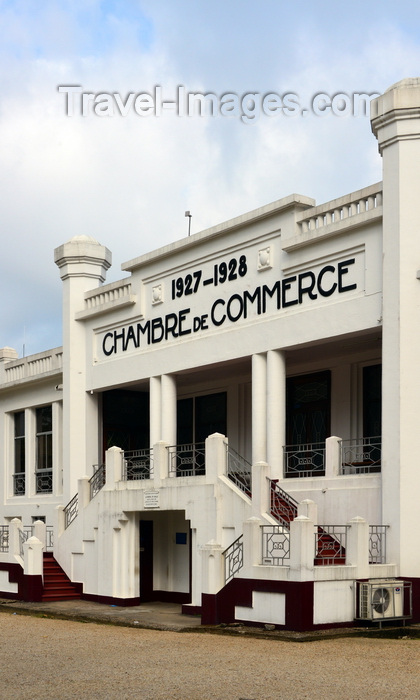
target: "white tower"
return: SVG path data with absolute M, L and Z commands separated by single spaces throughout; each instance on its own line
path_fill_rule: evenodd
M 86 391 L 86 335 L 84 325 L 75 319 L 76 312 L 84 309 L 84 293 L 100 285 L 105 280 L 106 272 L 111 264 L 111 252 L 92 238 L 84 235 L 79 235 L 54 250 L 54 260 L 60 270 L 60 275 L 63 282 L 63 495 L 65 502 L 76 493 L 78 479 L 89 473 L 91 465 L 86 464 L 87 447 L 89 432 L 86 427 L 96 414 L 96 403 Z

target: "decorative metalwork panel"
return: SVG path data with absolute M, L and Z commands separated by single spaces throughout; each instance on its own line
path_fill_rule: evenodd
M 388 526 L 382 525 L 369 525 L 369 564 L 382 564 L 386 563 L 386 533 Z
M 0 551 L 1 553 L 5 553 L 9 551 L 9 526 L 7 525 L 0 525 Z
M 90 489 L 90 499 L 92 500 L 105 484 L 106 476 L 105 467 L 104 463 L 100 465 L 94 465 L 94 471 L 93 476 L 89 479 Z
M 289 530 L 290 526 L 290 522 L 298 515 L 298 504 L 296 500 L 285 491 L 279 487 L 277 481 L 269 479 L 271 515 L 276 518 L 276 520 Z
M 23 559 L 24 555 L 24 548 L 23 546 L 27 539 L 31 536 L 28 531 L 29 530 L 20 529 L 19 532 L 19 547 L 20 555 Z
M 325 442 L 321 443 L 312 443 L 297 445 L 288 445 L 284 447 L 284 473 L 285 477 L 304 477 L 325 476 Z
M 51 526 L 47 526 L 46 529 L 46 538 L 45 549 L 48 550 L 53 550 L 54 544 L 54 528 Z
M 52 493 L 53 479 L 52 470 L 47 469 L 45 470 L 40 470 L 35 472 L 36 484 L 36 493 Z
M 14 496 L 25 495 L 25 474 L 24 472 L 22 473 L 17 473 L 13 474 L 14 488 Z
M 360 474 L 381 472 L 381 436 L 378 437 L 367 437 L 342 441 L 341 446 L 342 457 L 341 458 L 341 474 Z
M 205 443 L 195 443 L 168 447 L 169 457 L 169 473 L 178 477 L 205 475 Z
M 124 480 L 137 480 L 150 479 L 153 475 L 153 454 L 152 449 L 138 449 L 140 450 L 126 451 L 124 453 Z
M 228 583 L 243 566 L 243 535 L 240 535 L 223 553 L 225 564 L 225 583 Z
M 238 488 L 244 492 L 247 496 L 251 497 L 252 487 L 252 468 L 250 463 L 231 447 L 227 446 L 227 477 L 232 480 Z
M 262 540 L 263 564 L 278 566 L 287 564 L 290 557 L 290 537 L 289 532 L 285 531 L 283 527 L 278 525 L 264 525 L 262 528 Z
M 67 529 L 73 520 L 77 517 L 78 513 L 78 494 L 75 495 L 64 508 L 65 524 L 65 529 Z
M 336 565 L 345 564 L 345 554 L 347 542 L 347 535 L 348 525 L 323 525 L 317 527 L 315 534 L 315 558 L 314 563 L 317 565 Z
M 28 525 L 30 526 L 23 526 L 23 530 L 24 540 L 25 541 L 34 535 L 34 526 L 32 525 Z

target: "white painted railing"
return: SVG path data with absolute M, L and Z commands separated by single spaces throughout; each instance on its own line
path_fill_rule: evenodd
M 129 298 L 131 293 L 131 282 L 118 282 L 87 292 L 85 295 L 85 311 L 97 310 L 100 307 L 113 302 L 118 302 Z
M 378 183 L 362 190 L 318 206 L 303 212 L 298 220 L 298 233 L 316 232 L 315 231 L 332 224 L 336 224 L 355 217 L 366 212 L 375 214 L 382 204 L 382 183 Z
M 4 367 L 4 383 L 13 382 L 42 375 L 48 372 L 59 371 L 62 369 L 63 361 L 63 353 L 62 348 L 57 348 L 46 352 L 7 362 Z

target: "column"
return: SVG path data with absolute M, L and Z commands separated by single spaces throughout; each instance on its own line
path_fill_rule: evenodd
M 176 380 L 173 375 L 162 375 L 161 380 L 161 395 L 162 435 L 162 440 L 169 445 L 176 445 L 177 437 L 177 403 Z
M 151 377 L 149 381 L 150 420 L 150 441 L 149 443 L 151 447 L 162 440 L 161 415 L 161 377 Z
M 270 468 L 270 474 L 271 478 L 283 478 L 283 449 L 286 439 L 286 373 L 285 354 L 281 351 L 275 350 L 267 352 L 267 462 Z
M 267 379 L 267 359 L 265 354 L 256 354 L 252 356 L 252 464 L 267 461 L 267 442 L 266 437 L 267 415 L 266 407 Z

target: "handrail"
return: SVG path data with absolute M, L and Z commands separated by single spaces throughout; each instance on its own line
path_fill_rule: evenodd
M 65 528 L 66 530 L 69 526 L 78 515 L 78 494 L 77 492 L 64 508 L 65 522 Z
M 106 481 L 106 474 L 105 463 L 100 465 L 94 465 L 94 472 L 92 476 L 89 480 L 90 490 L 90 499 L 92 500 L 96 495 L 103 487 Z
M 298 510 L 298 502 L 278 485 L 277 480 L 272 480 L 268 478 L 270 491 L 270 514 L 284 527 L 290 530 L 290 522 L 297 516 Z
M 249 497 L 251 497 L 252 489 L 252 467 L 250 463 L 236 451 L 227 444 L 227 476 L 235 485 Z
M 228 583 L 243 566 L 243 535 L 240 535 L 231 545 L 222 552 L 222 556 L 224 556 L 225 564 L 225 583 Z

